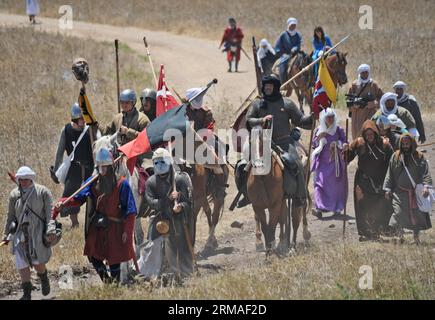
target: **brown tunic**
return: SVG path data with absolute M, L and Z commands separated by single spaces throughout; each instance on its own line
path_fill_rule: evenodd
M 351 110 L 352 114 L 351 118 L 352 122 L 351 124 L 352 130 L 352 138 L 355 139 L 361 135 L 361 131 L 363 123 L 367 120 L 372 118 L 376 111 L 379 107 L 379 101 L 383 94 L 376 81 L 372 81 L 365 86 L 357 84 L 357 80 L 355 80 L 349 90 L 349 94 L 358 95 L 362 98 L 367 98 L 370 92 L 375 98 L 374 105 L 373 109 L 368 106 L 361 108 L 358 106 L 354 106 Z M 362 91 L 360 90 L 364 87 Z

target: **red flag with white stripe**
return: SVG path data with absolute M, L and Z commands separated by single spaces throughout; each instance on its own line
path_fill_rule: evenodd
M 179 104 L 168 89 L 165 82 L 164 65 L 161 65 L 160 70 L 159 80 L 158 82 L 156 102 L 156 115 L 157 117 L 169 110 L 179 105 Z

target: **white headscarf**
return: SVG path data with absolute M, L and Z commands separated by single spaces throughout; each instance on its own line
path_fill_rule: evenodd
M 200 95 L 190 102 L 191 106 L 195 109 L 201 109 L 203 104 L 203 96 L 205 95 Z M 192 89 L 188 89 L 185 94 L 187 99 L 189 100 L 194 97 L 204 89 L 201 88 L 190 88 Z
M 403 89 L 403 93 L 401 97 L 399 98 L 398 99 L 398 103 L 402 103 L 403 102 L 409 98 L 408 94 L 405 91 L 405 90 L 407 86 L 403 81 L 398 81 L 393 85 L 393 89 Z
M 297 25 L 298 23 L 297 19 L 293 17 L 292 17 L 287 20 L 287 28 L 294 24 Z M 291 31 L 289 30 L 290 35 L 293 36 L 297 33 L 296 29 L 295 29 Z
M 334 135 L 336 133 L 338 120 L 336 112 L 331 108 L 328 108 L 321 111 L 319 116 L 320 120 L 319 130 L 317 130 L 316 137 L 320 135 L 322 133 L 326 133 L 330 135 Z M 319 142 L 319 146 L 313 151 L 312 156 L 312 161 L 316 155 L 320 154 L 324 147 L 327 143 L 327 141 L 325 137 L 323 137 Z M 329 128 L 326 123 L 326 118 L 330 116 L 334 116 L 334 121 L 333 123 Z
M 371 76 L 370 66 L 367 64 L 361 64 L 358 68 L 358 85 L 365 84 L 371 81 L 372 81 Z M 361 77 L 361 73 L 364 72 L 368 72 L 368 76 L 367 79 L 362 79 Z
M 269 50 L 274 56 L 276 53 L 275 51 L 269 42 L 268 43 L 267 39 L 262 39 L 259 44 L 260 46 L 258 50 L 257 51 L 257 58 L 259 63 L 261 63 L 261 59 L 263 59 L 266 55 Z M 263 48 L 263 46 L 268 46 L 265 48 Z
M 398 118 L 396 114 L 391 114 L 387 116 L 390 124 L 400 128 L 401 129 L 406 129 L 406 126 L 401 119 Z
M 387 92 L 381 97 L 380 102 L 380 106 L 382 113 L 383 114 L 387 116 L 391 115 L 396 113 L 398 109 L 397 96 L 397 94 L 391 92 Z M 388 99 L 389 101 L 391 99 L 395 101 L 395 105 L 393 109 L 391 111 L 387 110 L 385 103 Z
M 36 173 L 29 167 L 25 166 L 23 166 L 19 168 L 15 175 L 16 179 L 28 179 L 34 181 L 36 177 Z

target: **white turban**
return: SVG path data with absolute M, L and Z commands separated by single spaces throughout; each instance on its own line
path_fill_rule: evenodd
M 358 68 L 358 85 L 364 84 L 373 80 L 371 78 L 370 66 L 367 64 L 361 64 Z M 368 79 L 362 79 L 360 74 L 364 72 L 368 72 L 369 74 L 367 78 Z
M 34 181 L 36 177 L 36 173 L 29 167 L 25 166 L 23 166 L 19 168 L 15 175 L 16 179 L 28 179 Z
M 393 114 L 389 114 L 388 117 L 389 123 L 393 125 L 402 129 L 405 129 L 406 127 L 406 126 L 401 119 L 398 118 L 397 115 Z
M 260 44 L 260 46 L 257 52 L 257 55 L 258 61 L 261 65 L 261 59 L 263 59 L 266 55 L 269 50 L 273 55 L 275 55 L 275 51 L 271 45 L 267 40 L 268 39 L 262 39 L 259 44 Z M 263 46 L 266 46 L 266 48 L 263 48 Z
M 380 102 L 380 106 L 382 113 L 383 114 L 387 116 L 391 115 L 396 113 L 398 108 L 397 99 L 397 94 L 389 92 L 387 92 L 381 97 Z M 391 111 L 387 110 L 385 103 L 388 100 L 394 100 L 395 104 L 394 108 Z
M 361 64 L 358 68 L 358 72 L 359 74 L 363 72 L 369 72 L 370 74 L 370 66 L 367 64 Z
M 394 82 L 393 89 L 399 88 L 400 90 L 400 88 L 405 89 L 407 85 L 402 81 L 397 81 L 395 84 Z
M 289 26 L 294 24 L 297 25 L 298 23 L 297 19 L 293 17 L 292 17 L 287 20 L 287 24 L 288 28 Z
M 200 109 L 202 108 L 203 100 L 203 94 L 200 95 L 195 98 L 195 99 L 190 102 L 191 106 L 195 109 Z M 198 94 L 204 89 L 202 88 L 190 88 L 192 89 L 188 89 L 185 94 L 187 99 L 189 100 L 196 96 Z

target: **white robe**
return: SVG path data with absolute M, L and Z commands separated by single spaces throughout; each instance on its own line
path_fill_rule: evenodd
M 35 16 L 39 14 L 39 5 L 38 0 L 26 0 L 26 11 L 27 15 L 35 15 Z

